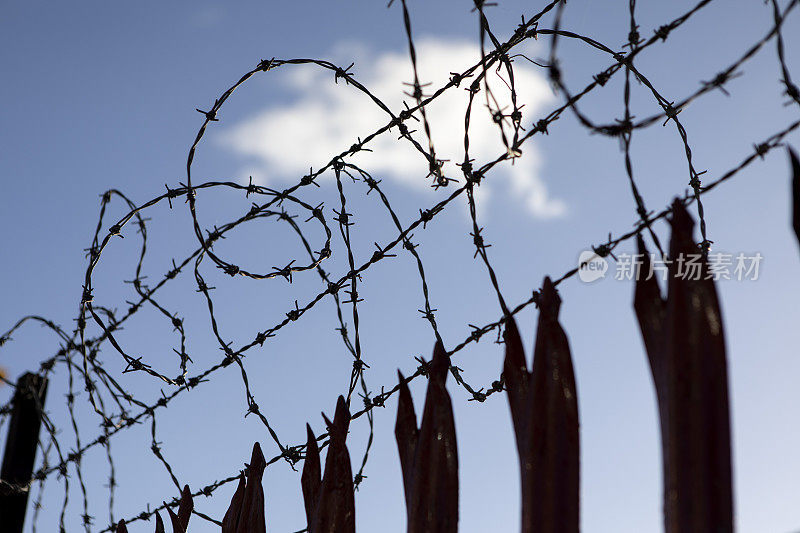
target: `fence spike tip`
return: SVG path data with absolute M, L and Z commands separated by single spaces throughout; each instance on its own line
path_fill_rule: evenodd
M 258 441 L 256 441 L 253 446 L 251 457 L 251 460 L 249 464 L 250 469 L 263 471 L 266 466 L 266 462 L 262 450 Z
M 505 351 L 505 371 L 513 370 L 513 374 L 522 371 L 527 371 L 527 365 L 520 335 L 513 315 L 507 315 L 505 319 L 504 337 Z
M 155 533 L 165 533 L 165 530 L 163 521 L 158 511 L 155 512 L 156 522 Z
M 316 438 L 314 433 L 310 425 L 311 424 L 306 423 L 307 437 L 307 449 L 311 447 L 312 446 L 317 447 L 316 442 Z
M 793 203 L 793 227 L 796 237 L 800 242 L 800 161 L 796 152 L 789 146 L 787 146 L 787 150 L 792 168 L 792 181 Z
M 539 301 L 539 308 L 541 313 L 542 313 L 551 319 L 557 319 L 560 308 L 561 299 L 555 286 L 549 276 L 545 276 Z
M 398 369 L 398 411 L 395 429 L 396 435 L 401 425 L 404 429 L 410 420 L 410 426 L 416 431 L 416 416 L 412 397 L 405 379 L 401 372 Z
M 344 440 L 348 431 L 351 418 L 350 411 L 344 398 L 341 394 L 338 398 L 333 423 L 339 433 L 339 437 Z
M 688 212 L 685 205 L 679 198 L 675 198 L 672 205 L 672 217 L 670 218 L 670 222 L 673 233 L 673 239 L 678 238 L 692 240 L 692 230 L 694 226 L 694 222 Z
M 326 426 L 328 432 L 330 433 L 333 426 L 333 423 L 327 416 L 323 411 L 321 415 Z
M 178 520 L 185 533 L 188 528 L 188 524 L 193 508 L 193 504 L 192 493 L 187 483 L 183 489 L 177 515 Z
M 301 486 L 303 494 L 307 523 L 310 527 L 312 523 L 318 500 L 321 481 L 321 466 L 319 448 L 314 433 L 309 424 L 306 424 L 307 434 L 307 441 L 305 459 L 303 469 L 301 475 Z
M 436 379 L 439 383 L 444 384 L 446 381 L 448 370 L 450 366 L 450 358 L 445 349 L 441 340 L 437 340 L 434 346 L 432 359 L 429 367 L 430 369 L 429 377 Z

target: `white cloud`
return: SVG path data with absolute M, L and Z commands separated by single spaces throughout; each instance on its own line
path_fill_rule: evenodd
M 388 115 L 372 103 L 367 96 L 342 82 L 333 84 L 331 71 L 296 66 L 290 73 L 275 71 L 276 79 L 282 79 L 297 96 L 291 104 L 268 108 L 224 131 L 220 139 L 224 146 L 248 158 L 251 164 L 244 172 L 265 185 L 281 180 L 295 181 L 311 167 L 318 168 L 334 155 L 347 149 L 358 137 L 367 135 L 388 121 Z M 562 201 L 551 198 L 539 173 L 540 156 L 532 140 L 523 145 L 523 155 L 512 164 L 504 163 L 490 173 L 478 189 L 482 203 L 495 191 L 505 188 L 508 196 L 521 202 L 533 216 L 548 218 L 560 216 L 567 210 Z M 426 160 L 405 140 L 399 140 L 396 128 L 369 142 L 371 152 L 356 154 L 353 161 L 379 179 L 388 178 L 418 191 L 431 190 Z M 401 109 L 409 86 L 402 84 L 413 79 L 407 51 L 371 54 L 362 47 L 350 45 L 342 55 L 356 58 L 355 76 L 397 114 Z M 472 82 L 468 80 L 431 103 L 427 109 L 437 157 L 450 160 L 445 166 L 445 175 L 461 178 L 460 170 L 454 164 L 463 160 L 464 117 L 468 100 L 464 87 Z M 480 56 L 477 46 L 469 43 L 427 38 L 416 42 L 421 83 L 431 82 L 430 88 L 438 88 L 446 82 L 452 72 L 460 72 L 477 62 Z M 522 59 L 517 58 L 514 72 L 519 104 L 523 104 L 523 125 L 530 125 L 555 98 L 545 78 Z M 497 127 L 491 120 L 482 90 L 474 100 L 470 130 L 470 156 L 481 165 L 504 152 Z M 491 74 L 489 83 L 501 106 L 510 106 L 509 91 L 497 75 Z M 408 120 L 409 128 L 418 130 L 414 135 L 423 146 L 427 145 L 421 125 Z

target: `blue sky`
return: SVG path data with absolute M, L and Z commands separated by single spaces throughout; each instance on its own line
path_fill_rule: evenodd
M 236 79 L 264 58 L 322 57 L 347 67 L 398 106 L 410 74 L 399 5 L 360 1 L 345 3 L 150 3 L 10 4 L 0 22 L 1 101 L 5 102 L 0 137 L 2 247 L 0 331 L 26 314 L 42 314 L 71 330 L 102 192 L 115 187 L 140 204 L 185 180 L 185 158 L 205 110 Z M 788 167 L 784 151 L 777 150 L 704 198 L 709 234 L 718 252 L 763 254 L 759 280 L 719 282 L 729 350 L 737 524 L 739 531 L 795 532 L 800 526 L 796 497 L 800 489 L 798 360 L 797 243 L 789 227 Z M 654 394 L 632 307 L 633 284 L 608 278 L 588 285 L 574 277 L 562 285 L 562 322 L 572 345 L 581 414 L 582 524 L 586 532 L 655 532 L 660 526 L 660 458 Z M 617 140 L 587 134 L 569 114 L 531 142 L 518 166 L 498 168 L 480 188 L 479 216 L 504 296 L 513 304 L 526 300 L 546 274 L 558 276 L 576 265 L 579 252 L 630 229 L 637 218 Z M 231 97 L 198 152 L 193 179 L 247 182 L 249 174 L 268 186 L 286 186 L 369 132 L 378 114 L 329 73 L 286 67 L 258 77 Z M 346 389 L 351 362 L 337 335 L 334 308 L 327 301 L 250 355 L 245 362 L 259 404 L 285 443 L 303 442 L 305 421 L 322 431 L 321 409 L 331 414 L 338 394 Z M 157 418 L 159 440 L 179 479 L 195 488 L 237 472 L 256 439 L 270 458 L 277 450 L 259 421 L 248 416 L 240 375 L 231 367 L 181 398 Z M 731 97 L 713 91 L 681 113 L 697 163 L 713 179 L 751 153 L 753 145 L 797 119 L 797 107 L 786 107 L 772 41 L 727 85 Z M 502 394 L 478 405 L 451 382 L 461 461 L 461 531 L 514 531 L 518 526 L 518 472 L 508 407 Z M 667 40 L 642 53 L 640 68 L 668 99 L 681 99 L 732 62 L 770 29 L 772 8 L 758 1 L 713 2 Z M 396 368 L 411 373 L 415 356 L 430 357 L 434 336 L 417 311 L 424 304 L 413 257 L 401 254 L 370 269 L 361 283 L 361 333 L 371 389 L 394 385 Z M 448 349 L 470 335 L 468 325 L 493 322 L 501 314 L 482 264 L 474 259 L 465 201 L 458 201 L 416 236 L 443 338 Z M 258 282 L 221 276 L 206 264 L 225 337 L 238 346 L 322 289 L 314 274 Z M 409 2 L 423 70 L 431 79 L 462 66 L 474 54 L 478 24 L 468 2 L 413 3 Z M 402 531 L 405 527 L 400 476 L 392 432 L 395 400 L 375 416 L 375 442 L 356 503 L 360 531 Z M 118 481 L 114 517 L 129 517 L 176 494 L 168 475 L 150 452 L 149 423 L 125 432 L 112 442 Z M 657 125 L 634 135 L 632 151 L 636 178 L 648 208 L 659 210 L 687 188 L 686 160 L 674 127 Z M 378 178 L 404 224 L 448 193 L 425 187 L 424 173 L 396 143 L 380 140 L 380 150 L 358 161 Z M 287 229 L 258 221 L 221 242 L 217 251 L 234 262 L 261 271 L 284 265 L 302 251 Z M 145 273 L 155 280 L 196 246 L 187 208 L 183 201 L 153 208 Z M 194 373 L 220 360 L 221 354 L 209 332 L 207 311 L 190 275 L 164 290 L 163 303 L 185 318 Z M 139 247 L 132 227 L 105 251 L 94 280 L 96 302 L 124 309 Z M 268 468 L 264 477 L 269 531 L 296 531 L 304 526 L 299 476 L 282 461 Z M 563 26 L 619 49 L 627 39 L 627 3 L 568 3 Z M 132 321 L 119 336 L 122 344 L 172 376 L 177 370 L 175 333 L 151 311 Z M 366 261 L 375 245 L 397 236 L 391 221 L 376 199 L 355 185 L 348 189 L 354 252 Z M 57 351 L 58 339 L 37 326 L 27 326 L 0 350 L 0 364 L 13 378 Z M 460 352 L 455 360 L 470 383 L 485 385 L 498 378 L 503 350 L 488 338 Z M 108 525 L 107 467 L 103 450 L 95 450 L 82 464 L 96 531 Z M 572 43 L 559 43 L 566 81 L 574 90 L 611 63 L 606 56 Z M 198 196 L 200 223 L 209 228 L 246 212 L 251 202 L 241 194 L 219 191 Z M 529 122 L 560 103 L 537 68 L 518 59 Z M 445 102 L 432 110 L 434 138 L 457 161 L 463 124 Z M 622 85 L 617 78 L 581 106 L 600 123 L 622 117 Z M 689 9 L 690 2 L 640 2 L 637 13 L 643 36 Z M 48 405 L 67 448 L 75 446 L 64 408 L 67 374 L 62 366 L 51 383 Z M 487 11 L 499 36 L 507 36 L 537 5 L 504 1 Z M 39 529 L 49 532 L 57 524 L 64 486 L 55 479 L 47 484 Z M 161 385 L 145 375 L 125 374 L 119 380 L 140 398 L 157 399 Z M 231 485 L 195 502 L 197 509 L 220 519 L 235 487 Z M 797 12 L 784 23 L 788 66 L 798 65 Z M 648 92 L 634 85 L 633 114 L 640 118 L 659 111 Z M 84 440 L 97 435 L 97 420 L 80 395 L 78 420 Z M 367 442 L 364 419 L 354 422 L 348 443 L 355 463 Z M 69 531 L 80 530 L 81 496 L 73 482 L 67 516 Z M 308 197 L 336 206 L 334 180 L 324 180 Z M 530 351 L 536 314 L 526 309 L 517 319 Z M 344 246 L 335 237 L 329 271 L 345 273 Z M 476 154 L 488 158 L 497 142 L 476 130 Z M 547 38 L 524 49 L 531 58 L 548 56 Z M 110 347 L 102 357 L 109 373 L 124 367 Z M 213 526 L 193 516 L 190 532 L 215 531 Z M 125 205 L 113 203 L 108 220 L 125 215 Z M 425 383 L 412 385 L 420 413 Z M 320 230 L 308 225 L 310 238 L 320 245 Z M 663 222 L 656 228 L 663 242 L 669 234 Z M 130 531 L 151 531 L 138 522 Z M 634 251 L 630 241 L 617 251 Z

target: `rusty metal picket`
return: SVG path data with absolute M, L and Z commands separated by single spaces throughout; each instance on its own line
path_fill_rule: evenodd
M 522 501 L 522 532 L 577 532 L 579 528 L 579 438 L 578 400 L 570 349 L 566 335 L 557 320 L 561 301 L 551 279 L 545 278 L 538 304 L 539 314 L 532 370 L 528 371 L 521 340 L 513 317 L 509 317 L 505 331 L 505 352 L 504 375 L 520 461 Z
M 655 384 L 661 424 L 664 473 L 663 502 L 666 532 L 708 531 L 733 532 L 733 492 L 732 485 L 728 383 L 723 321 L 713 280 L 708 279 L 708 263 L 704 257 L 699 280 L 685 279 L 677 275 L 675 261 L 671 265 L 666 301 L 661 296 L 656 278 L 638 279 L 634 303 Z M 692 236 L 693 222 L 683 206 L 677 201 L 673 208 L 670 257 L 691 253 L 696 250 Z M 643 257 L 648 258 L 643 241 L 638 240 Z

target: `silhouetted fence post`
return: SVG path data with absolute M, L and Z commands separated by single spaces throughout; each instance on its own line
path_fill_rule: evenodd
M 722 317 L 711 268 L 706 258 L 702 258 L 697 275 L 681 274 L 678 269 L 679 261 L 700 253 L 692 237 L 693 222 L 682 203 L 677 199 L 672 208 L 669 277 L 666 299 L 662 297 L 657 280 L 650 276 L 650 262 L 643 241 L 639 239 L 639 253 L 643 256 L 647 277 L 640 276 L 637 283 L 634 305 L 652 371 L 659 408 L 663 452 L 665 532 L 672 533 L 703 531 L 729 533 L 733 531 L 733 499 L 729 402 L 726 355 Z
M 579 418 L 574 370 L 568 339 L 558 320 L 561 300 L 551 279 L 546 276 L 538 302 L 539 312 L 532 368 L 529 372 L 520 335 L 513 316 L 507 316 L 504 337 L 505 344 L 504 377 L 520 462 L 522 503 L 522 533 L 578 533 L 580 529 L 580 509 L 579 505 L 580 467 Z
M 42 417 L 42 412 L 47 389 L 47 379 L 32 373 L 26 373 L 18 380 L 13 402 L 13 410 L 11 416 L 0 478 L 8 483 L 19 484 L 27 483 L 32 476 Z M 0 528 L 5 533 L 22 533 L 28 499 L 29 491 L 19 492 L 4 490 L 0 495 Z
M 322 415 L 328 430 L 329 444 L 324 470 L 322 470 L 316 438 L 307 424 L 308 439 L 305 462 L 301 478 L 301 482 L 308 521 L 307 529 L 309 533 L 355 533 L 355 507 L 353 478 L 350 457 L 346 442 L 351 416 L 346 402 L 343 396 L 339 395 L 333 421 Z M 252 530 L 257 533 L 262 530 Z
M 421 422 L 418 428 L 412 399 L 406 380 L 398 370 L 399 384 L 398 411 L 395 427 L 395 434 L 400 458 L 407 512 L 407 533 L 454 533 L 458 532 L 459 502 L 458 453 L 454 418 L 451 399 L 445 385 L 450 363 L 450 359 L 441 341 L 436 341 L 432 360 L 427 365 L 428 384 Z

